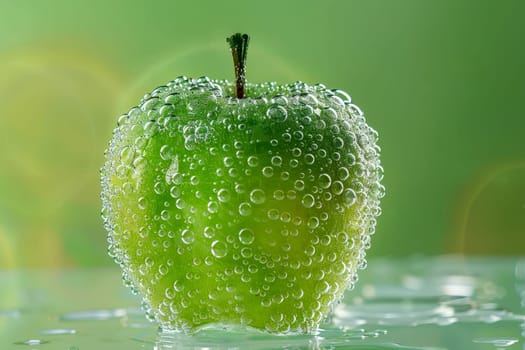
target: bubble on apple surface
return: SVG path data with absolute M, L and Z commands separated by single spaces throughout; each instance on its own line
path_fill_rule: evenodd
M 248 216 L 252 214 L 252 208 L 250 204 L 246 202 L 244 202 L 240 204 L 238 208 L 238 211 L 241 216 Z
M 310 208 L 314 206 L 315 200 L 314 196 L 310 194 L 305 194 L 307 195 L 304 195 L 301 201 L 301 202 L 305 208 Z
M 323 188 L 325 189 L 330 187 L 331 183 L 331 179 L 330 175 L 324 173 L 319 176 L 319 185 Z
M 227 245 L 223 242 L 219 241 L 214 241 L 211 246 L 211 253 L 214 257 L 219 258 L 223 258 L 227 255 L 228 251 Z
M 229 190 L 228 189 L 220 188 L 217 193 L 217 197 L 219 201 L 224 203 L 229 201 L 231 199 L 231 195 Z
M 272 167 L 271 166 L 267 166 L 262 169 L 262 174 L 266 177 L 272 177 L 274 173 L 274 171 Z
M 254 231 L 248 228 L 244 228 L 239 231 L 239 240 L 242 244 L 247 245 L 248 245 L 252 244 L 255 238 Z M 248 253 L 245 251 L 244 255 L 246 255 Z
M 250 192 L 250 199 L 252 203 L 257 204 L 261 204 L 265 202 L 266 198 L 265 192 L 261 189 L 255 189 Z
M 190 244 L 194 242 L 195 237 L 193 231 L 186 229 L 184 229 L 181 233 L 181 240 L 186 244 Z

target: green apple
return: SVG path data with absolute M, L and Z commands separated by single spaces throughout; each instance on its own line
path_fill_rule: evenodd
M 146 311 L 163 329 L 190 332 L 215 324 L 241 325 L 274 333 L 313 333 L 346 289 L 353 287 L 357 279 L 357 269 L 366 267 L 365 256 L 380 211 L 379 202 L 384 193 L 376 132 L 368 126 L 362 113 L 345 92 L 299 82 L 286 85 L 271 83 L 253 84 L 245 83 L 244 74 L 248 36 L 237 34 L 229 39 L 236 67 L 236 84 L 221 80 L 178 78 L 146 95 L 137 107 L 120 117 L 107 151 L 102 174 L 103 219 L 109 234 L 109 252 L 122 268 L 125 282 L 142 295 Z

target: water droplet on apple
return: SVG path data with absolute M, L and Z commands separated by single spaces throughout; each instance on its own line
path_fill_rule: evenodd
M 343 191 L 344 190 L 344 186 L 342 182 L 340 181 L 334 181 L 334 183 L 332 185 L 332 192 L 336 195 L 340 195 Z
M 208 226 L 206 226 L 203 231 L 205 237 L 208 238 L 213 238 L 215 235 L 215 228 Z
M 224 157 L 223 160 L 224 165 L 227 167 L 231 167 L 233 164 L 233 159 L 230 157 Z
M 269 211 L 268 209 L 267 215 L 270 220 L 275 220 L 279 219 L 279 211 L 276 209 L 270 209 Z
M 285 195 L 283 191 L 281 190 L 275 190 L 273 194 L 274 199 L 279 200 L 283 200 L 285 197 Z
M 184 229 L 181 233 L 181 238 L 182 242 L 186 244 L 190 244 L 194 242 L 194 232 L 190 230 L 186 229 Z
M 121 160 L 126 164 L 131 164 L 133 161 L 135 152 L 134 151 L 131 146 L 126 146 L 121 150 L 120 155 Z
M 216 240 L 211 245 L 211 252 L 214 257 L 218 258 L 222 258 L 226 256 L 228 252 L 228 248 L 226 244 L 226 243 Z
M 311 229 L 316 229 L 319 225 L 319 219 L 315 216 L 313 216 L 309 218 L 307 222 L 307 226 Z
M 315 163 L 315 156 L 313 154 L 309 153 L 307 154 L 306 154 L 304 158 L 305 162 L 307 165 L 311 165 Z
M 287 112 L 285 108 L 279 105 L 274 105 L 269 108 L 266 113 L 267 117 L 273 121 L 280 123 L 283 122 L 287 119 Z
M 245 228 L 244 228 L 239 231 L 239 240 L 242 244 L 247 245 L 252 244 L 255 238 L 254 232 L 251 229 Z
M 350 175 L 348 168 L 344 167 L 340 167 L 337 172 L 337 173 L 339 180 L 343 181 L 347 180 Z
M 164 210 L 161 212 L 161 216 L 162 220 L 166 221 L 170 219 L 170 215 L 169 211 L 165 210 Z
M 250 196 L 250 200 L 255 204 L 260 204 L 264 203 L 266 199 L 265 192 L 261 189 L 255 189 L 251 191 Z
M 294 183 L 294 188 L 299 191 L 305 190 L 304 189 L 305 185 L 303 180 L 296 180 Z
M 248 216 L 252 214 L 252 209 L 250 204 L 246 202 L 244 202 L 240 204 L 238 208 L 239 214 L 242 216 Z
M 279 156 L 273 156 L 271 159 L 271 164 L 274 166 L 278 167 L 282 165 L 282 158 Z
M 272 167 L 271 166 L 267 166 L 262 169 L 262 174 L 266 177 L 272 177 L 274 173 L 274 171 Z
M 147 203 L 147 199 L 144 197 L 140 197 L 138 200 L 138 205 L 139 209 L 143 209 L 142 210 L 146 209 Z
M 286 223 L 290 222 L 291 218 L 291 214 L 288 212 L 287 211 L 283 211 L 280 216 L 280 220 L 285 223 Z
M 305 194 L 307 195 L 304 195 L 301 201 L 302 205 L 306 208 L 310 208 L 314 206 L 315 200 L 314 196 L 310 194 Z
M 231 199 L 231 195 L 229 190 L 227 189 L 220 189 L 217 193 L 217 197 L 220 202 L 227 202 Z
M 251 167 L 255 167 L 259 164 L 259 160 L 257 156 L 252 156 L 254 155 L 247 157 L 247 164 Z
M 344 204 L 348 207 L 352 206 L 356 201 L 356 194 L 352 189 L 348 188 L 345 190 L 344 191 L 343 196 Z
M 319 183 L 320 187 L 325 188 L 325 189 L 330 187 L 331 183 L 331 178 L 329 174 L 324 173 L 319 176 Z

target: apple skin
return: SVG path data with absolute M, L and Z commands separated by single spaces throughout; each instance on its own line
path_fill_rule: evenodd
M 327 89 L 324 85 L 310 86 L 301 82 L 285 85 L 270 83 L 246 85 L 247 98 L 235 99 L 233 83 L 205 78 L 193 79 L 180 77 L 144 96 L 139 105 L 120 117 L 108 149 L 102 173 L 103 220 L 108 233 L 109 253 L 122 268 L 125 283 L 142 296 L 146 313 L 166 330 L 192 332 L 214 324 L 239 325 L 275 333 L 313 333 L 346 289 L 353 287 L 357 280 L 357 270 L 366 266 L 365 255 L 380 211 L 379 202 L 384 193 L 376 132 L 368 126 L 359 108 L 351 103 L 347 93 Z

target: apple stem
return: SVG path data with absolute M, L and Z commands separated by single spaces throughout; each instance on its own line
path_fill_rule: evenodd
M 246 34 L 237 33 L 226 39 L 230 46 L 233 58 L 235 71 L 236 81 L 236 97 L 240 99 L 245 97 L 246 66 L 247 51 L 249 40 L 249 36 Z

